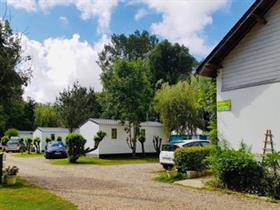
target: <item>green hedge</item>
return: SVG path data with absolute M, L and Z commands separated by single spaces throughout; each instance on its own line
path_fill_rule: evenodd
M 221 184 L 224 187 L 233 190 L 241 192 L 246 192 L 251 193 L 258 194 L 262 193 L 263 189 L 262 183 L 264 182 L 264 177 L 265 171 L 261 163 L 255 159 L 254 155 L 249 152 L 242 149 L 238 150 L 228 149 L 223 150 L 218 150 L 211 155 L 207 159 L 210 167 L 216 178 Z
M 205 161 L 206 157 L 210 155 L 210 151 L 214 148 L 209 146 L 210 147 L 194 147 L 184 148 L 180 148 L 175 151 L 174 158 L 176 167 L 179 173 L 186 173 L 186 171 L 202 171 L 206 169 L 207 165 Z

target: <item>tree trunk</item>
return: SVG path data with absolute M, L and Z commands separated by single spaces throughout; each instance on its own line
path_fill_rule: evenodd
M 136 150 L 137 136 L 136 129 L 134 126 L 133 129 L 134 133 L 133 131 L 132 147 L 132 156 L 135 157 L 136 155 Z
M 144 142 L 141 142 L 142 151 L 142 155 L 145 156 L 145 153 Z

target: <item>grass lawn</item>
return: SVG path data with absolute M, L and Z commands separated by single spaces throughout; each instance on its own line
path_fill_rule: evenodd
M 159 161 L 157 157 L 148 157 L 140 158 L 142 157 L 130 158 L 108 158 L 104 159 L 96 157 L 90 157 L 86 156 L 84 157 L 80 157 L 77 162 L 78 163 L 68 163 L 68 159 L 62 159 L 50 160 L 50 163 L 57 165 L 76 165 L 85 164 L 104 165 L 114 165 L 133 164 L 154 163 L 158 163 Z
M 39 153 L 33 152 L 30 154 L 29 154 L 26 152 L 23 153 L 13 153 L 12 156 L 23 158 L 27 158 L 38 157 L 43 157 L 43 153 L 37 154 Z
M 153 179 L 160 182 L 169 183 L 175 183 L 173 182 L 178 181 L 183 179 L 185 178 L 177 174 L 176 170 L 171 170 L 173 171 L 160 171 L 155 173 L 159 174 Z
M 18 178 L 16 186 L 0 186 L 0 210 L 18 210 L 16 209 L 24 210 L 65 210 L 63 209 L 72 210 L 77 210 L 75 205 L 43 189 L 36 186 L 30 184 L 26 181 Z

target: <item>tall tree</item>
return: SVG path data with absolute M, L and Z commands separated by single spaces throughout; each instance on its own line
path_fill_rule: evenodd
M 135 155 L 136 151 L 137 134 L 141 123 L 147 119 L 147 115 L 146 114 L 152 99 L 152 92 L 149 80 L 147 75 L 145 67 L 140 59 L 135 61 L 121 60 L 116 61 L 114 65 L 111 68 L 108 75 L 110 77 L 101 77 L 103 84 L 104 90 L 110 99 L 110 103 L 107 104 L 107 109 L 111 109 L 110 110 L 114 118 L 122 121 L 126 125 L 126 129 L 129 135 L 128 139 L 128 143 L 133 155 Z
M 85 121 L 89 118 L 94 117 L 99 117 L 101 111 L 101 107 L 97 101 L 95 93 L 93 89 L 88 89 L 84 87 L 81 87 L 78 83 L 74 83 L 72 88 L 65 89 L 59 93 L 59 97 L 57 97 L 56 102 L 56 107 L 62 118 L 65 126 L 72 132 L 76 128 L 77 128 Z
M 111 43 L 104 46 L 104 50 L 99 54 L 99 58 L 98 63 L 104 73 L 119 59 L 134 60 L 139 58 L 144 59 L 142 58 L 147 58 L 151 50 L 157 45 L 158 41 L 157 37 L 155 35 L 151 35 L 146 31 L 139 32 L 138 30 L 128 36 L 124 34 L 116 35 L 117 34 L 112 35 L 111 39 Z
M 37 104 L 35 108 L 35 116 L 34 125 L 37 127 L 63 127 L 62 120 L 56 109 L 52 105 L 48 104 Z
M 187 78 L 192 72 L 193 67 L 198 63 L 193 56 L 189 53 L 189 49 L 183 45 L 175 44 L 171 44 L 168 40 L 164 40 L 157 45 L 151 52 L 149 56 L 149 63 L 151 74 L 151 79 L 153 87 L 157 87 L 157 81 L 163 83 L 167 82 L 171 85 L 176 84 L 179 80 L 183 80 Z
M 3 133 L 3 129 L 4 129 L 19 121 L 15 116 L 21 116 L 23 111 L 22 95 L 23 93 L 23 85 L 27 85 L 28 80 L 30 76 L 30 69 L 17 68 L 17 65 L 30 59 L 30 57 L 21 57 L 20 34 L 13 34 L 9 22 L 0 20 L 0 130 L 0 134 Z
M 24 130 L 34 130 L 35 126 L 34 127 L 35 116 L 35 112 L 36 102 L 30 98 L 29 99 L 28 97 L 27 102 L 25 102 L 24 109 L 23 123 L 23 126 L 22 126 Z
M 204 131 L 207 131 L 208 124 L 209 118 L 205 117 L 208 110 L 207 108 L 209 105 L 209 99 L 207 93 L 208 88 L 211 86 L 211 80 L 207 78 L 198 77 L 192 76 L 189 81 L 181 81 L 174 85 L 169 85 L 165 83 L 160 90 L 158 90 L 155 96 L 154 102 L 156 111 L 160 112 L 160 118 L 164 125 L 165 130 L 167 134 L 170 134 L 173 130 L 180 134 L 190 133 L 195 135 L 198 128 Z

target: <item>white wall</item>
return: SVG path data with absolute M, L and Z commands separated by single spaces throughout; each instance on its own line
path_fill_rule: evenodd
M 30 138 L 32 139 L 33 138 L 33 134 L 31 134 L 19 133 L 19 135 L 18 136 L 23 139 Z
M 106 135 L 102 142 L 100 143 L 99 148 L 99 154 L 111 154 L 128 153 L 131 151 L 130 150 L 127 144 L 126 139 L 128 135 L 124 129 L 124 126 L 118 125 L 100 125 L 100 130 L 105 131 L 106 133 Z M 112 139 L 111 137 L 112 133 L 111 132 L 112 128 L 116 128 L 117 130 L 117 139 Z
M 221 92 L 221 75 L 218 76 L 217 83 L 217 100 L 231 99 L 231 111 L 227 112 L 218 112 L 217 118 L 218 120 L 218 130 L 220 139 L 226 139 L 234 148 L 238 148 L 242 139 L 250 146 L 252 146 L 252 152 L 257 153 L 262 153 L 262 149 L 264 145 L 264 134 L 266 129 L 271 129 L 274 136 L 273 140 L 275 145 L 278 150 L 280 149 L 280 93 L 280 83 L 276 83 L 229 91 Z
M 265 16 L 268 24 L 257 23 L 250 31 L 226 57 L 222 64 L 224 70 L 222 75 L 223 79 L 223 90 L 230 90 L 242 87 L 251 87 L 257 84 L 266 84 L 280 81 L 280 58 L 279 60 L 280 52 L 280 1 L 277 1 L 273 7 L 268 12 Z
M 117 154 L 132 153 L 128 145 L 126 140 L 128 135 L 124 129 L 125 127 L 121 125 L 98 125 L 90 121 L 89 121 L 80 127 L 80 134 L 87 140 L 86 147 L 93 147 L 94 145 L 93 137 L 97 132 L 99 130 L 106 132 L 106 135 L 99 145 L 99 148 L 91 153 L 88 154 L 92 155 L 113 154 Z M 146 130 L 145 152 L 155 152 L 152 141 L 154 136 L 159 136 L 163 139 L 163 143 L 167 141 L 167 136 L 166 138 L 163 131 L 163 127 L 155 127 L 150 126 L 146 127 L 140 127 Z M 117 128 L 117 139 L 112 139 L 112 128 Z M 137 141 L 137 152 L 141 153 L 142 152 L 141 148 L 141 144 Z
M 33 133 L 33 139 L 37 138 L 37 137 L 41 139 L 42 138 L 42 134 L 40 130 L 38 129 L 36 129 Z
M 217 100 L 223 100 L 230 99 L 232 108 L 227 112 L 218 112 L 218 130 L 220 139 L 225 139 L 235 148 L 239 147 L 241 140 L 243 140 L 250 146 L 252 146 L 252 151 L 256 153 L 263 153 L 265 133 L 266 129 L 271 129 L 274 136 L 274 142 L 277 149 L 280 150 L 280 82 L 280 12 L 280 2 L 278 0 L 265 17 L 268 22 L 265 25 L 258 23 L 225 58 L 222 64 L 223 68 L 221 69 L 217 79 Z
M 55 138 L 56 140 L 58 136 L 62 137 L 62 141 L 65 143 L 66 136 L 68 135 L 68 132 L 43 132 L 38 129 L 36 129 L 33 134 L 33 139 L 37 138 L 38 136 L 40 139 L 40 146 L 41 150 L 45 150 L 46 142 L 46 138 L 50 138 L 51 140 L 51 134 L 55 134 Z
M 99 129 L 99 125 L 96 124 L 90 121 L 88 121 L 80 127 L 79 131 L 80 133 L 87 141 L 85 145 L 86 148 L 89 147 L 91 148 L 94 147 L 94 142 L 93 138 L 96 134 Z M 88 155 L 92 155 L 97 156 L 99 155 L 99 147 L 98 149 L 92 152 L 88 153 Z
M 158 137 L 162 138 L 162 144 L 166 142 L 167 142 L 168 138 L 164 133 L 164 131 L 163 127 L 155 126 L 142 126 L 141 129 L 145 129 L 146 137 L 146 141 L 144 145 L 146 153 L 147 152 L 155 152 L 155 150 L 153 144 L 153 137 L 156 136 L 160 136 Z M 138 145 L 137 146 L 137 151 L 141 152 L 141 144 L 140 144 Z

